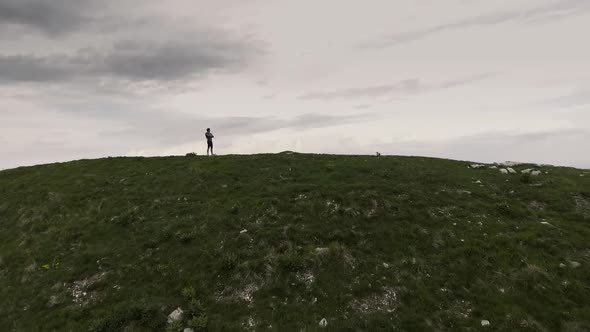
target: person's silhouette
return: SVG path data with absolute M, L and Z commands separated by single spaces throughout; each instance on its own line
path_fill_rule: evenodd
M 213 141 L 214 135 L 211 133 L 210 128 L 207 128 L 205 135 L 205 136 L 207 140 L 207 155 L 209 155 L 209 150 L 211 151 L 211 155 L 213 155 Z

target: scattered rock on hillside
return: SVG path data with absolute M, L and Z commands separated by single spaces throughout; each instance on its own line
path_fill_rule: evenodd
M 185 332 L 194 332 L 194 329 L 190 328 L 186 328 L 182 331 Z
M 508 170 L 503 168 L 504 169 L 500 169 L 500 172 L 503 174 L 508 174 Z
M 469 166 L 474 169 L 483 168 L 486 166 L 482 164 L 473 164 Z
M 489 326 L 490 324 L 491 323 L 487 320 L 482 320 L 481 323 L 481 325 L 485 327 L 485 326 Z
M 248 230 L 244 229 L 240 231 L 240 234 L 243 234 L 248 232 Z
M 497 169 L 498 167 L 494 165 L 489 167 L 491 169 Z
M 304 272 L 298 272 L 296 275 L 297 280 L 303 283 L 308 286 L 310 286 L 315 280 L 315 276 L 311 271 L 308 271 Z
M 578 195 L 573 197 L 575 202 L 576 212 L 580 214 L 586 218 L 590 217 L 590 201 L 583 197 L 583 196 Z
M 178 308 L 168 315 L 168 323 L 171 323 L 181 321 L 183 318 L 184 311 L 179 307 Z
M 95 291 L 91 292 L 89 290 L 92 286 L 101 281 L 102 281 L 107 274 L 107 272 L 102 272 L 93 275 L 85 279 L 74 281 L 71 286 L 68 287 L 68 291 L 69 291 L 73 298 L 74 303 L 80 306 L 83 306 L 95 301 L 98 299 L 98 295 Z
M 510 174 L 517 174 L 517 172 L 512 168 L 508 167 L 507 170 Z
M 521 171 L 522 174 L 526 174 L 532 172 L 533 170 L 534 169 L 529 169 L 531 168 L 522 170 Z
M 324 317 L 319 323 L 320 327 L 324 328 L 326 327 L 328 323 L 326 319 Z
M 397 293 L 393 288 L 388 287 L 383 290 L 383 293 L 379 294 L 374 294 L 359 300 L 355 300 L 351 303 L 351 307 L 357 311 L 364 314 L 379 313 L 390 313 L 395 311 L 399 305 L 399 301 Z
M 560 263 L 559 266 L 559 268 L 564 268 L 567 266 L 563 263 Z

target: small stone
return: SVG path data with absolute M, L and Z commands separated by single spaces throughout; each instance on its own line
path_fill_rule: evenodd
M 570 267 L 575 268 L 577 268 L 581 266 L 581 263 L 574 261 L 570 261 L 569 263 Z
M 182 331 L 185 332 L 193 332 L 195 331 L 191 328 L 186 328 Z
M 324 328 L 326 327 L 328 323 L 326 319 L 324 317 L 319 323 L 320 327 Z
M 388 267 L 389 269 L 389 264 L 388 264 L 384 262 L 383 265 L 383 267 L 387 269 Z
M 243 234 L 249 232 L 245 229 L 244 229 L 240 231 L 240 234 Z
M 532 171 L 530 174 L 533 176 L 537 176 L 541 175 L 541 171 L 535 170 L 536 171 Z
M 51 290 L 55 291 L 59 291 L 63 288 L 64 284 L 65 283 L 59 282 L 58 282 L 52 286 L 51 289 Z
M 178 308 L 168 315 L 168 323 L 170 323 L 180 321 L 183 319 L 183 311 L 179 306 Z
M 495 166 L 491 166 L 488 168 L 492 169 L 496 169 L 499 167 Z
M 482 326 L 489 326 L 490 324 L 491 323 L 487 320 L 482 320 L 481 323 Z
M 508 170 L 506 169 L 500 169 L 500 172 L 503 174 L 508 174 Z
M 486 165 L 478 164 L 473 164 L 471 165 L 470 166 L 470 167 L 476 169 L 480 168 L 484 168 L 485 166 Z
M 32 263 L 32 264 L 28 266 L 25 268 L 25 272 L 33 272 L 37 269 L 37 265 L 36 263 Z
M 517 172 L 512 168 L 507 168 L 507 171 L 511 174 L 517 174 Z
M 565 268 L 566 266 L 564 263 L 560 263 L 559 266 L 561 268 Z
M 328 252 L 329 248 L 321 247 L 319 247 L 315 249 L 315 252 L 318 254 L 323 254 Z
M 528 168 L 530 169 L 525 169 L 521 171 L 522 174 L 526 174 L 531 172 L 532 171 L 534 170 L 532 169 Z
M 62 303 L 63 301 L 61 298 L 55 295 L 52 295 L 49 300 L 47 304 L 48 309 L 49 308 L 52 308 Z

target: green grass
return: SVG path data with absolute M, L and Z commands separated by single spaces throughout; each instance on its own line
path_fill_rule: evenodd
M 496 169 L 470 169 L 466 162 L 427 158 L 310 155 L 285 153 L 273 155 L 207 157 L 117 158 L 78 161 L 0 171 L 0 331 L 169 331 L 191 326 L 197 330 L 220 331 L 252 330 L 269 331 L 317 331 L 322 317 L 331 331 L 586 331 L 590 330 L 590 171 L 544 166 L 540 176 L 503 175 Z M 179 306 L 185 311 L 185 321 L 173 327 L 166 322 L 167 315 Z M 482 328 L 480 320 L 490 320 L 490 326 Z M 523 164 L 516 171 L 531 167 Z

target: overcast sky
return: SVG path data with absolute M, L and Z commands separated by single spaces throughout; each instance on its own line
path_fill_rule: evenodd
M 590 168 L 590 42 L 590 0 L 371 0 L 367 1 L 319 0 L 0 0 L 0 169 L 32 164 L 121 155 L 172 155 L 206 151 L 205 128 L 212 127 L 217 154 L 277 152 L 285 150 L 319 153 L 420 155 L 487 162 L 513 160 Z

